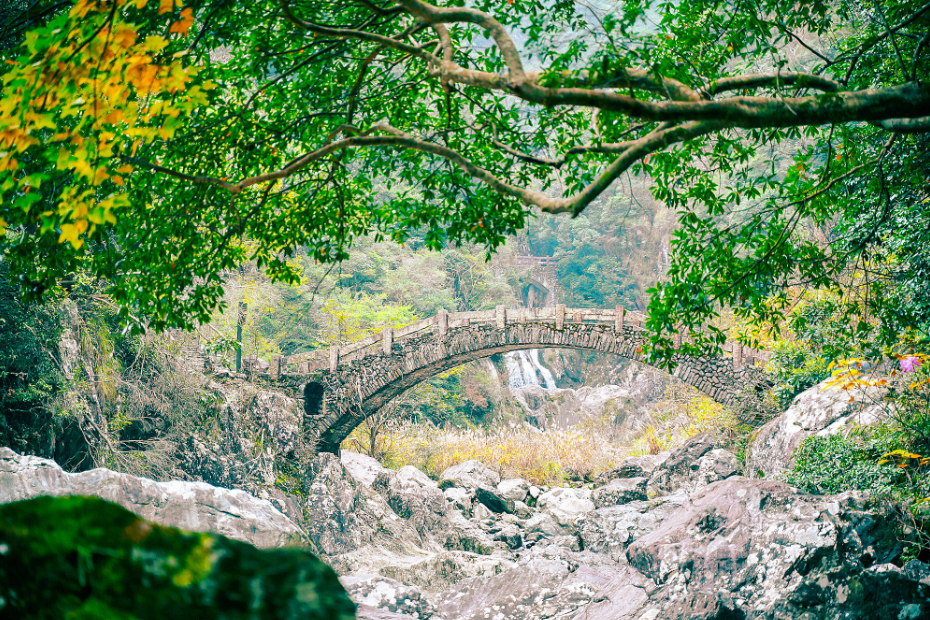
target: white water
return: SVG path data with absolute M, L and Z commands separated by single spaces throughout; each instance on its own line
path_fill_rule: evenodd
M 504 355 L 507 366 L 510 388 L 517 388 L 529 385 L 540 385 L 544 382 L 547 389 L 555 389 L 556 385 L 552 373 L 539 362 L 539 351 L 534 349 L 529 353 L 523 350 L 505 353 Z

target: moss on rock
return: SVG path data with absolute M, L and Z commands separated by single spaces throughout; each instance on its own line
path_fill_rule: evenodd
M 143 620 L 148 619 L 257 619 L 351 620 L 356 611 L 333 570 L 311 554 L 299 549 L 258 550 L 250 545 L 213 534 L 191 533 L 146 522 L 118 505 L 97 498 L 73 496 L 56 498 L 44 497 L 0 506 L 0 616 L 7 617 Z

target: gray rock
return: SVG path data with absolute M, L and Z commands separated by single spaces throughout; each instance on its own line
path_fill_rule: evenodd
M 516 566 L 497 575 L 462 580 L 436 599 L 442 616 L 450 620 L 486 620 L 490 618 L 513 620 L 534 620 L 548 618 L 571 618 L 576 611 L 598 599 L 600 590 L 611 585 L 612 581 L 627 581 L 633 583 L 646 583 L 643 577 L 634 577 L 635 571 L 591 554 L 577 554 L 553 545 L 536 553 L 531 553 Z
M 607 472 L 600 474 L 593 479 L 595 483 L 602 486 L 615 479 L 634 478 L 649 478 L 655 468 L 662 460 L 655 455 L 644 455 L 642 456 L 633 456 L 625 458 L 618 466 Z
M 539 508 L 547 512 L 562 526 L 571 526 L 575 519 L 581 515 L 595 509 L 595 504 L 590 500 L 590 490 L 564 488 L 558 487 L 541 494 L 537 501 Z
M 534 485 L 531 485 L 528 492 L 529 497 L 535 500 L 540 496 L 542 492 L 540 488 Z
M 472 510 L 472 519 L 475 521 L 483 521 L 492 519 L 497 515 L 482 503 L 475 503 Z
M 435 483 L 424 474 L 411 466 L 407 466 L 395 472 L 384 471 L 378 474 L 372 488 L 386 498 L 389 506 L 401 517 L 408 520 L 424 539 L 443 532 L 446 527 L 445 517 L 447 508 L 445 496 Z
M 493 540 L 505 543 L 510 549 L 519 549 L 523 544 L 523 539 L 519 528 L 513 524 L 504 524 L 499 531 L 493 533 Z
M 655 468 L 647 484 L 647 492 L 650 497 L 666 495 L 682 488 L 692 491 L 708 483 L 734 475 L 737 470 L 737 463 L 734 455 L 724 451 L 714 451 L 707 461 L 702 461 L 702 457 L 714 450 L 715 440 L 711 434 L 707 433 L 691 437 L 684 445 L 670 453 L 668 458 Z
M 367 605 L 358 605 L 356 613 L 356 620 L 419 620 L 415 617 L 407 614 L 398 613 L 385 610 Z
M 526 521 L 524 526 L 527 540 L 537 541 L 543 538 L 559 536 L 567 532 L 555 521 L 552 516 L 546 513 L 542 513 L 537 515 Z
M 577 518 L 576 523 L 584 549 L 597 553 L 605 554 L 615 561 L 626 564 L 626 549 L 628 545 L 659 526 L 662 521 L 666 518 L 688 499 L 684 491 L 675 493 L 652 501 L 637 501 L 621 505 L 600 508 Z
M 191 531 L 214 533 L 262 547 L 279 547 L 306 539 L 306 535 L 268 501 L 256 498 L 243 491 L 216 487 L 200 482 L 158 482 L 101 468 L 74 474 L 65 472 L 53 461 L 36 457 L 19 455 L 7 448 L 0 448 L 0 504 L 41 496 L 89 495 L 99 497 L 116 503 L 145 519 L 158 524 Z
M 438 610 L 435 604 L 418 588 L 414 586 L 407 586 L 393 579 L 377 575 L 359 575 L 348 577 L 341 577 L 340 581 L 351 599 L 358 605 L 396 614 L 401 614 L 421 620 L 427 620 L 438 617 Z
M 326 561 L 343 574 L 351 571 L 374 572 L 384 563 L 425 553 L 419 548 L 426 543 L 412 524 L 396 514 L 383 497 L 351 476 L 337 456 L 321 452 L 310 464 L 308 475 L 310 480 L 304 506 L 307 531 Z
M 529 493 L 530 486 L 524 479 L 505 479 L 498 484 L 497 488 L 502 497 L 514 501 L 525 501 Z
M 608 506 L 614 506 L 647 499 L 646 490 L 647 478 L 620 478 L 613 480 L 608 484 L 593 491 L 592 495 L 592 499 L 596 507 L 601 508 Z
M 343 450 L 340 455 L 341 462 L 351 476 L 364 485 L 371 487 L 379 474 L 386 471 L 377 460 L 369 456 L 349 451 Z
M 887 414 L 884 406 L 879 402 L 888 391 L 884 388 L 864 387 L 849 391 L 836 388 L 825 388 L 825 382 L 807 390 L 796 396 L 788 410 L 778 417 L 766 424 L 756 432 L 748 448 L 747 468 L 749 477 L 770 478 L 794 466 L 793 456 L 798 446 L 808 437 L 833 435 L 855 424 L 868 425 L 884 419 Z
M 472 506 L 472 494 L 464 489 L 455 487 L 451 487 L 444 490 L 443 494 L 447 500 L 451 503 L 454 509 L 466 513 L 470 513 Z
M 632 543 L 627 550 L 628 563 L 660 586 L 649 599 L 649 605 L 661 610 L 656 619 L 749 617 L 756 618 L 876 618 L 898 613 L 904 604 L 930 603 L 930 587 L 922 594 L 917 581 L 904 588 L 905 575 L 867 577 L 860 559 L 868 547 L 884 558 L 896 553 L 890 526 L 861 511 L 864 502 L 856 493 L 825 498 L 797 493 L 793 488 L 773 481 L 754 481 L 732 478 L 707 485 L 662 521 L 661 525 Z M 850 588 L 851 579 L 859 585 Z
M 521 501 L 514 501 L 514 515 L 522 519 L 527 519 L 532 517 L 533 513 L 528 505 Z
M 500 573 L 514 566 L 514 562 L 501 555 L 485 556 L 457 550 L 451 550 L 431 555 L 421 561 L 409 564 L 386 566 L 380 569 L 380 574 L 390 577 L 402 583 L 420 587 L 429 595 L 435 595 L 446 591 L 453 585 L 473 578 L 486 577 Z M 441 616 L 446 617 L 440 608 Z
M 481 555 L 490 555 L 501 549 L 501 545 L 495 543 L 489 535 L 483 530 L 467 519 L 459 511 L 454 511 L 448 515 L 449 523 L 449 530 L 446 536 L 445 544 L 446 548 L 459 550 Z
M 456 487 L 473 490 L 483 486 L 488 487 L 496 487 L 500 482 L 500 476 L 478 461 L 471 460 L 448 468 L 441 473 L 439 486 L 444 489 L 451 487 Z
M 475 490 L 475 499 L 485 505 L 492 511 L 496 513 L 505 513 L 512 514 L 515 508 L 514 501 L 504 497 L 495 489 L 484 487 L 480 487 Z

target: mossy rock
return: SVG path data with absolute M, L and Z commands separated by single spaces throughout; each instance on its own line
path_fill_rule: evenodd
M 299 549 L 260 550 L 248 544 L 212 534 L 193 533 L 151 524 L 118 505 L 95 497 L 42 497 L 0 506 L 0 617 L 89 620 L 246 619 L 349 620 L 355 618 L 355 608 L 332 569 L 311 554 Z

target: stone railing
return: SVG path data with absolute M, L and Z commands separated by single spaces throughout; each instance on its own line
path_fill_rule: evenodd
M 277 356 L 270 360 L 267 368 L 258 366 L 253 359 L 247 359 L 246 372 L 267 375 L 272 380 L 278 380 L 283 375 L 306 375 L 314 371 L 327 368 L 334 373 L 340 363 L 360 359 L 370 355 L 391 355 L 395 343 L 432 332 L 443 338 L 449 330 L 470 326 L 491 325 L 499 329 L 515 324 L 547 324 L 560 331 L 565 323 L 612 325 L 617 332 L 623 332 L 625 326 L 641 331 L 645 317 L 643 313 L 629 311 L 622 307 L 611 309 L 566 308 L 563 304 L 547 308 L 527 308 L 509 309 L 504 306 L 485 311 L 450 313 L 442 310 L 436 315 L 397 329 L 386 328 L 380 333 L 353 343 L 286 357 Z M 735 369 L 750 364 L 764 354 L 738 346 L 730 346 Z M 675 334 L 675 346 L 681 345 L 681 334 Z
M 556 266 L 560 260 L 559 258 L 544 256 L 518 256 L 520 255 L 514 257 L 513 264 L 517 266 L 530 266 L 547 267 Z

